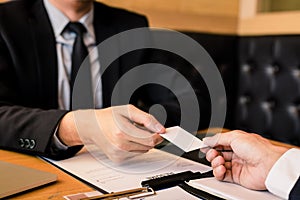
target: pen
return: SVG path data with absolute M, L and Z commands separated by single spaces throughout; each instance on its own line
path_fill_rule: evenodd
M 117 192 L 113 192 L 106 194 L 99 195 L 97 196 L 89 197 L 81 199 L 82 200 L 88 200 L 105 199 L 113 199 L 118 197 L 118 198 L 131 196 L 143 193 L 145 193 L 149 192 L 149 188 L 147 187 L 140 187 L 142 188 L 138 188 L 127 190 Z
M 216 151 L 221 152 L 233 152 L 233 150 L 227 149 L 228 150 L 224 149 L 215 149 Z
M 231 149 L 220 149 L 220 147 L 208 147 L 210 146 L 199 148 L 203 150 L 203 152 L 205 152 L 209 150 L 209 149 L 213 149 L 221 153 L 222 152 L 233 152 L 233 150 Z

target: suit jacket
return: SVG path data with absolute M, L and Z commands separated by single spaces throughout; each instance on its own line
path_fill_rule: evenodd
M 300 198 L 300 179 L 299 177 L 296 183 L 291 191 L 289 195 L 289 199 L 292 200 L 299 200 Z
M 52 148 L 51 139 L 60 120 L 68 111 L 64 110 L 58 110 L 58 77 L 56 47 L 55 37 L 46 11 L 42 0 L 26 0 L 22 1 L 16 1 L 0 5 L 0 139 L 0 148 L 51 157 L 57 159 L 66 158 L 75 154 L 80 147 L 71 148 L 67 151 L 58 151 Z M 147 26 L 147 22 L 146 17 L 123 10 L 109 7 L 95 1 L 94 6 L 94 25 L 96 38 L 96 42 L 99 43 L 113 35 L 128 29 Z M 140 62 L 140 56 L 135 56 L 129 60 L 125 58 L 118 61 L 114 62 L 115 67 L 105 73 L 108 75 L 102 77 L 103 93 L 103 101 L 104 107 L 109 106 L 112 88 L 122 73 L 127 70 L 125 66 L 120 67 L 121 63 L 126 63 L 127 61 L 131 64 Z
M 58 70 L 55 38 L 50 21 L 42 0 L 20 0 L 0 5 L 0 139 L 0 148 L 23 152 L 30 154 L 41 155 L 57 159 L 67 158 L 74 155 L 81 147 L 72 147 L 66 151 L 56 150 L 52 144 L 52 137 L 61 119 L 68 111 L 58 109 Z M 204 83 L 198 80 L 199 75 L 193 70 L 188 70 L 189 64 L 182 58 L 178 60 L 169 52 L 165 51 L 154 52 L 148 49 L 143 49 L 138 51 L 130 52 L 117 58 L 102 75 L 103 107 L 111 106 L 111 98 L 114 87 L 122 75 L 134 67 L 142 64 L 158 62 L 169 66 L 173 66 L 189 80 L 197 79 L 194 83 L 196 93 L 199 94 L 199 102 L 201 113 L 201 124 L 206 128 L 210 118 L 206 111 L 211 109 L 206 102 L 210 103 L 208 93 L 205 87 L 198 87 Z M 97 44 L 116 34 L 130 29 L 148 26 L 147 19 L 143 16 L 120 9 L 112 8 L 100 3 L 94 2 L 94 26 Z M 166 126 L 178 125 L 180 118 L 180 106 L 175 96 L 168 88 L 159 86 L 155 84 L 147 84 L 134 92 L 129 102 L 143 110 L 148 111 L 150 106 L 154 104 L 163 105 L 167 113 Z M 137 40 L 132 38 L 129 42 Z M 119 44 L 115 44 L 117 50 Z M 181 67 L 181 63 L 187 66 Z M 121 105 L 128 102 L 120 102 Z

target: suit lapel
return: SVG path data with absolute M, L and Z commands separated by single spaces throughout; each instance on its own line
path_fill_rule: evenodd
M 42 0 L 34 2 L 36 3 L 31 7 L 32 11 L 31 10 L 32 15 L 30 16 L 29 21 L 31 32 L 33 40 L 33 44 L 35 47 L 35 53 L 37 56 L 37 65 L 39 90 L 39 94 L 42 106 L 46 108 L 58 108 L 58 94 L 57 90 L 58 86 L 57 62 L 56 45 L 55 37 L 46 11 Z
M 105 5 L 98 3 L 94 3 L 94 25 L 97 45 L 98 45 L 106 39 L 112 36 L 118 32 L 115 26 L 110 23 L 110 18 L 112 17 Z M 101 59 L 100 62 L 100 66 L 102 74 L 101 79 L 102 77 L 102 91 L 103 103 L 103 107 L 106 107 L 111 106 L 111 95 L 115 84 L 118 80 L 120 75 L 119 74 L 119 67 L 120 69 L 119 60 L 115 61 L 113 65 L 108 67 L 103 74 L 103 69 L 101 65 Z M 98 49 L 98 53 L 101 55 L 102 50 Z M 117 45 L 116 47 L 115 46 L 116 50 L 118 49 Z

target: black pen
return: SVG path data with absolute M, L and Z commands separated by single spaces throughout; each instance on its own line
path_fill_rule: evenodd
M 213 149 L 219 152 L 233 152 L 233 150 L 231 149 L 217 149 L 221 147 L 210 147 L 209 146 L 205 147 L 199 148 L 204 150 L 207 149 Z
M 221 152 L 233 152 L 233 150 L 227 149 L 215 149 L 216 151 Z

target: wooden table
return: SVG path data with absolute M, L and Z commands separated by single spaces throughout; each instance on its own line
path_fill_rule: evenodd
M 53 200 L 60 199 L 65 199 L 62 197 L 66 195 L 73 194 L 83 192 L 93 191 L 93 189 L 59 169 L 43 160 L 36 157 L 22 154 L 3 150 L 0 150 L 0 160 L 3 161 L 12 163 L 44 171 L 50 172 L 56 174 L 58 178 L 57 182 L 51 184 L 46 186 L 40 187 L 36 189 L 12 196 L 13 197 L 9 199 L 20 199 L 24 200 L 29 199 L 27 200 L 38 199 L 49 199 Z
M 29 200 L 36 199 L 52 199 L 50 200 L 59 199 L 63 199 L 63 196 L 67 195 L 72 194 L 83 192 L 93 191 L 94 190 L 90 187 L 64 172 L 47 162 L 36 157 L 22 154 L 3 150 L 0 150 L 0 160 L 37 169 L 53 173 L 57 175 L 59 179 L 55 183 L 45 186 L 29 191 L 14 196 L 10 199 L 31 199 Z M 270 141 L 277 145 L 289 147 L 296 147 L 294 146 L 274 141 Z M 224 129 L 214 129 L 209 131 L 210 133 L 225 132 L 228 130 Z M 201 134 L 201 132 L 198 133 Z

